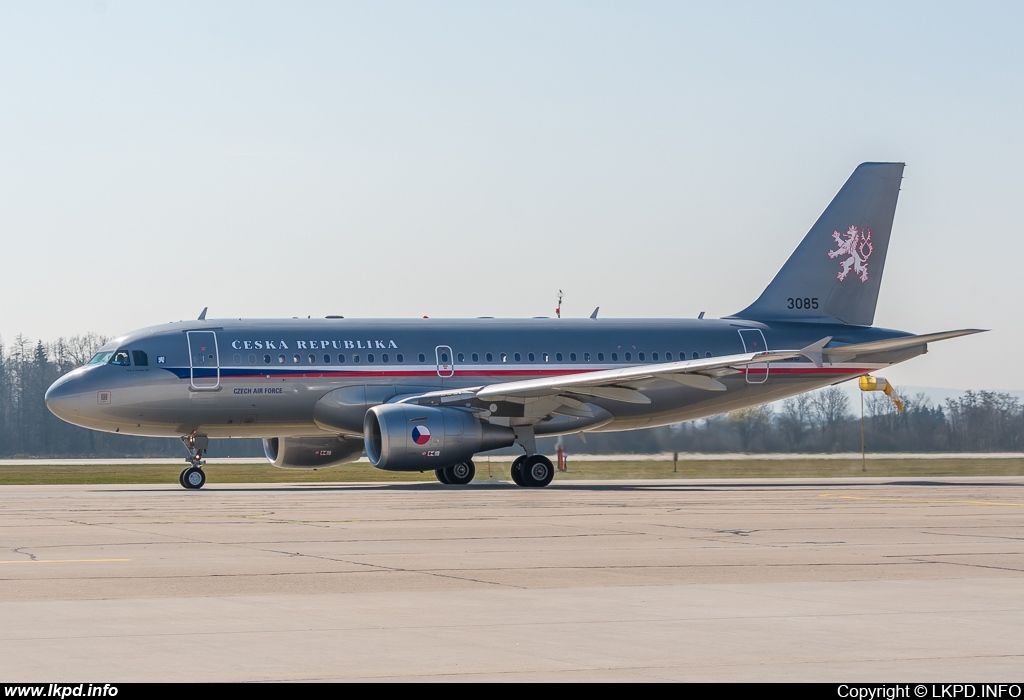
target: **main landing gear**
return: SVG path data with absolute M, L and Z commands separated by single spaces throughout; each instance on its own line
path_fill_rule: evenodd
M 206 476 L 202 468 L 207 463 L 203 457 L 209 445 L 209 438 L 205 436 L 198 436 L 194 434 L 180 437 L 183 444 L 189 452 L 189 456 L 184 460 L 191 464 L 179 474 L 179 484 L 184 488 L 192 490 L 202 488 L 206 481 Z
M 522 487 L 541 488 L 547 486 L 552 481 L 554 474 L 554 467 L 551 461 L 543 455 L 535 454 L 519 456 L 511 465 L 511 477 L 516 484 Z
M 435 470 L 436 477 L 442 484 L 463 485 L 470 483 L 475 475 L 475 466 L 471 459 L 464 462 L 444 468 Z

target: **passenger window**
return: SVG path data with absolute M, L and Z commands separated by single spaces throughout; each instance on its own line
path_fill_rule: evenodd
M 556 361 L 558 362 L 562 362 L 563 358 L 562 353 L 558 352 L 560 353 L 556 353 Z
M 631 361 L 632 359 L 632 357 L 631 352 L 626 352 L 625 355 L 625 360 L 627 361 Z
M 419 353 L 418 358 L 419 358 L 419 362 L 424 363 L 425 361 L 425 356 L 423 353 Z
M 283 364 L 286 362 L 286 358 L 284 354 L 280 354 L 278 359 L 279 363 L 279 364 Z
M 360 361 L 360 357 L 357 353 L 352 356 L 352 362 L 358 364 Z
M 296 354 L 293 355 L 293 363 L 300 363 L 301 359 L 300 355 L 296 353 Z
M 367 362 L 370 363 L 374 363 L 375 359 L 374 354 L 370 353 L 368 354 L 367 355 Z
M 234 354 L 232 358 L 234 364 L 237 365 L 241 364 L 241 358 L 240 354 Z M 138 360 L 139 359 L 135 358 L 135 364 L 138 365 Z
M 514 359 L 517 363 L 521 361 L 521 354 L 517 352 L 517 353 L 514 354 Z
M 570 355 L 569 357 L 571 362 L 575 362 L 577 358 L 576 353 L 570 353 Z
M 671 361 L 672 359 L 672 353 L 670 352 L 666 352 L 666 359 L 667 361 Z
M 249 353 L 248 358 L 249 363 L 253 365 L 257 363 L 257 358 L 255 354 L 250 354 Z
M 549 354 L 545 352 L 546 353 L 542 353 L 542 359 L 544 363 L 549 362 Z
M 448 364 L 449 362 L 449 357 L 447 352 L 442 352 L 441 355 L 441 360 L 442 364 Z
M 398 363 L 402 363 L 404 362 L 404 358 L 403 354 L 399 353 L 396 357 L 397 357 L 397 361 Z
M 492 362 L 493 361 L 493 357 L 492 353 L 486 353 L 485 358 L 488 363 Z
M 143 351 L 139 350 L 132 351 L 132 356 L 135 366 L 140 367 L 148 366 L 148 358 L 147 354 Z M 240 357 L 239 360 L 236 360 L 236 364 L 240 364 Z
M 111 360 L 109 364 L 121 366 L 130 366 L 130 360 L 128 351 L 115 351 Z
M 506 353 L 502 352 L 504 353 L 500 353 L 500 358 L 502 363 L 506 363 L 507 361 L 507 357 Z
M 331 361 L 331 355 L 329 354 L 324 354 L 323 359 L 323 360 L 325 364 L 329 364 Z
M 458 353 L 457 358 L 459 363 L 464 363 L 465 361 L 465 355 L 462 353 Z
M 388 354 L 384 353 L 386 354 L 382 354 L 382 362 L 387 363 L 389 362 L 389 358 Z
M 471 358 L 472 356 L 472 362 L 476 363 L 479 362 L 479 357 L 478 353 L 473 352 Z
M 699 359 L 699 353 L 695 351 L 692 354 L 692 359 L 695 360 Z
M 271 364 L 272 359 L 270 354 L 265 354 L 263 357 L 264 364 Z
M 311 365 L 316 363 L 316 358 L 315 354 L 311 353 L 308 356 L 308 361 Z
M 589 352 L 585 352 L 584 355 L 584 362 L 589 362 L 591 361 L 591 357 Z
M 709 351 L 705 353 L 705 358 L 712 358 L 712 353 Z
M 652 354 L 652 360 L 656 362 L 659 360 L 659 353 L 655 352 L 653 353 Z
M 644 352 L 640 352 L 639 354 L 638 352 L 638 357 L 639 361 L 645 361 L 645 357 L 646 357 Z
M 613 362 L 617 362 L 618 360 L 618 356 L 616 352 L 612 352 L 614 353 L 611 353 L 611 359 Z
M 531 352 L 532 353 L 528 353 L 528 358 L 529 362 L 534 362 L 535 360 L 535 354 Z
M 345 355 L 343 354 L 339 354 L 338 357 L 338 363 L 343 365 L 346 361 Z
M 597 356 L 597 358 L 599 362 L 603 362 L 604 360 L 604 354 L 602 353 L 598 353 Z

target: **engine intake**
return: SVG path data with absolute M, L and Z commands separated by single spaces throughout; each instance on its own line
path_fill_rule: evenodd
M 368 409 L 364 419 L 364 437 L 366 453 L 371 463 L 377 468 L 395 471 L 422 471 L 443 468 L 464 462 L 478 452 L 511 446 L 515 439 L 512 429 L 483 422 L 471 413 L 457 408 L 429 407 L 406 404 L 384 404 Z
M 276 467 L 290 469 L 313 469 L 333 466 L 357 460 L 361 455 L 363 448 L 362 442 L 358 440 L 350 440 L 334 437 L 303 437 L 301 438 L 264 438 L 263 443 L 266 458 Z

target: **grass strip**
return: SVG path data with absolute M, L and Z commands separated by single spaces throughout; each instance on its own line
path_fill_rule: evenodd
M 556 473 L 555 480 L 592 479 L 654 479 L 677 478 L 685 479 L 778 478 L 836 478 L 866 476 L 893 477 L 991 476 L 1024 476 L 1024 458 L 995 459 L 901 459 L 867 460 L 864 471 L 860 459 L 842 460 L 808 459 L 778 460 L 738 459 L 725 461 L 682 460 L 674 473 L 672 461 L 589 461 L 581 458 L 569 460 L 567 472 Z M 20 466 L 0 465 L 0 485 L 131 484 L 175 483 L 184 465 L 160 464 L 49 465 L 41 463 L 36 465 Z M 240 464 L 218 464 L 213 460 L 205 469 L 210 483 L 409 482 L 435 480 L 432 472 L 389 472 L 377 470 L 364 462 L 317 470 L 290 470 L 278 469 L 266 463 Z M 476 460 L 477 481 L 495 480 L 509 481 L 509 462 L 502 460 L 489 464 L 485 458 Z

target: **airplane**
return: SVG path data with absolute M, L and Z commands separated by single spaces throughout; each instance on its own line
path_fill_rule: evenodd
M 67 422 L 95 430 L 135 435 L 180 438 L 189 454 L 178 482 L 186 489 L 200 489 L 206 481 L 204 456 L 211 438 L 261 437 L 267 460 L 281 468 L 324 468 L 358 460 L 364 452 L 375 467 L 385 470 L 431 472 L 443 484 L 466 485 L 475 477 L 474 457 L 481 452 L 516 446 L 524 452 L 512 462 L 511 477 L 519 487 L 545 487 L 553 480 L 554 466 L 537 448 L 537 437 L 654 427 L 703 418 L 788 397 L 862 376 L 925 353 L 929 343 L 979 332 L 966 329 L 920 335 L 872 326 L 903 171 L 904 163 L 864 163 L 859 165 L 761 295 L 743 311 L 716 319 L 622 319 L 588 318 L 359 320 L 341 317 L 271 320 L 207 319 L 205 309 L 198 319 L 153 326 L 125 334 L 105 344 L 89 362 L 56 380 L 44 395 L 49 410 Z

